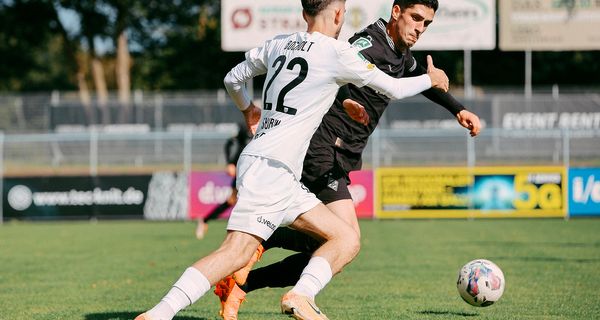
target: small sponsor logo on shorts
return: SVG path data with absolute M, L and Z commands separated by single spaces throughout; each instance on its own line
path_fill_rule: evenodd
M 331 189 L 335 191 L 338 191 L 339 183 L 338 181 L 330 177 L 328 180 L 328 182 L 327 186 Z
M 257 222 L 260 224 L 263 224 L 274 231 L 277 227 L 275 224 L 268 220 L 263 218 L 264 217 L 260 216 L 257 218 Z

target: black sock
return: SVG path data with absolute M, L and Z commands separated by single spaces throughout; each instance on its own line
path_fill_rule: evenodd
M 264 267 L 253 270 L 249 273 L 246 284 L 240 287 L 246 292 L 267 287 L 285 287 L 295 285 L 299 279 L 303 270 L 306 266 L 311 258 L 312 254 L 308 253 L 297 253 L 280 261 Z
M 279 228 L 266 240 L 262 244 L 265 250 L 276 247 L 290 250 L 298 252 L 312 253 L 320 247 L 321 243 L 307 234 L 288 228 Z
M 217 217 L 227 209 L 230 207 L 229 203 L 227 202 L 225 202 L 216 207 L 204 218 L 204 222 L 208 222 L 208 221 L 216 219 Z

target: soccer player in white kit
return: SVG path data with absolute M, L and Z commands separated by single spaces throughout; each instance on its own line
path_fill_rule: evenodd
M 351 227 L 330 211 L 300 183 L 303 160 L 311 138 L 322 118 L 332 104 L 339 87 L 348 83 L 361 87 L 366 85 L 396 99 L 412 96 L 432 87 L 448 90 L 448 79 L 443 71 L 432 67 L 428 74 L 412 78 L 396 79 L 388 76 L 360 57 L 358 51 L 348 43 L 336 40 L 344 21 L 345 0 L 302 0 L 303 15 L 308 24 L 308 31 L 279 36 L 265 42 L 264 46 L 246 52 L 246 60 L 232 69 L 225 78 L 225 87 L 251 127 L 256 127 L 255 137 L 245 148 L 238 162 L 237 170 L 238 201 L 231 214 L 227 227 L 228 233 L 220 248 L 187 268 L 165 297 L 153 308 L 137 317 L 136 320 L 170 320 L 179 311 L 196 301 L 221 279 L 246 265 L 261 242 L 269 237 L 278 226 L 287 225 L 309 234 L 323 242 L 322 246 L 316 250 L 297 283 L 281 300 L 282 311 L 298 319 L 328 319 L 314 303 L 314 296 L 358 253 L 360 245 L 358 237 Z M 267 73 L 263 93 L 263 111 L 253 104 L 245 88 L 245 82 L 250 78 Z

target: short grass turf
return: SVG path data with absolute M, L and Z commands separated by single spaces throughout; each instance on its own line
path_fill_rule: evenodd
M 548 220 L 427 220 L 361 221 L 362 235 L 362 250 L 357 259 L 332 281 L 317 298 L 317 302 L 330 319 L 600 319 L 600 219 Z M 101 221 L 97 222 L 55 222 L 51 223 L 9 222 L 0 227 L 0 319 L 76 319 L 95 320 L 132 319 L 139 313 L 155 305 L 180 275 L 191 263 L 215 249 L 223 238 L 225 223 L 221 221 L 211 223 L 207 238 L 201 241 L 194 239 L 194 222 Z M 486 308 L 471 307 L 461 300 L 455 286 L 458 270 L 464 263 L 477 258 L 485 258 L 494 261 L 503 269 L 507 283 L 504 295 L 498 303 Z M 239 319 L 286 319 L 279 312 L 279 298 L 287 289 L 273 288 L 249 293 L 239 315 Z M 219 319 L 217 298 L 211 292 L 196 303 L 179 313 L 176 319 L 185 320 Z M 275 261 L 287 255 L 288 251 L 275 249 L 267 252 L 258 266 Z

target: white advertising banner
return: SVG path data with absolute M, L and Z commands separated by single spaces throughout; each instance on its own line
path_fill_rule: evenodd
M 572 50 L 600 50 L 600 0 L 571 0 L 567 1 L 555 0 L 501 0 L 499 8 L 500 19 L 499 38 L 499 46 L 501 50 L 510 51 L 518 51 L 531 50 L 548 51 L 555 50 L 559 51 Z
M 246 51 L 254 47 L 260 46 L 266 40 L 280 34 L 306 30 L 306 23 L 302 17 L 302 9 L 300 0 L 260 0 L 248 1 L 222 0 L 221 22 L 222 28 L 222 50 L 227 51 Z M 440 5 L 433 22 L 414 48 L 416 50 L 479 50 L 494 49 L 496 40 L 495 35 L 495 23 L 496 19 L 495 0 L 440 0 Z M 389 0 L 346 0 L 346 21 L 340 36 L 340 40 L 347 40 L 350 36 L 381 17 L 388 21 L 393 1 Z

